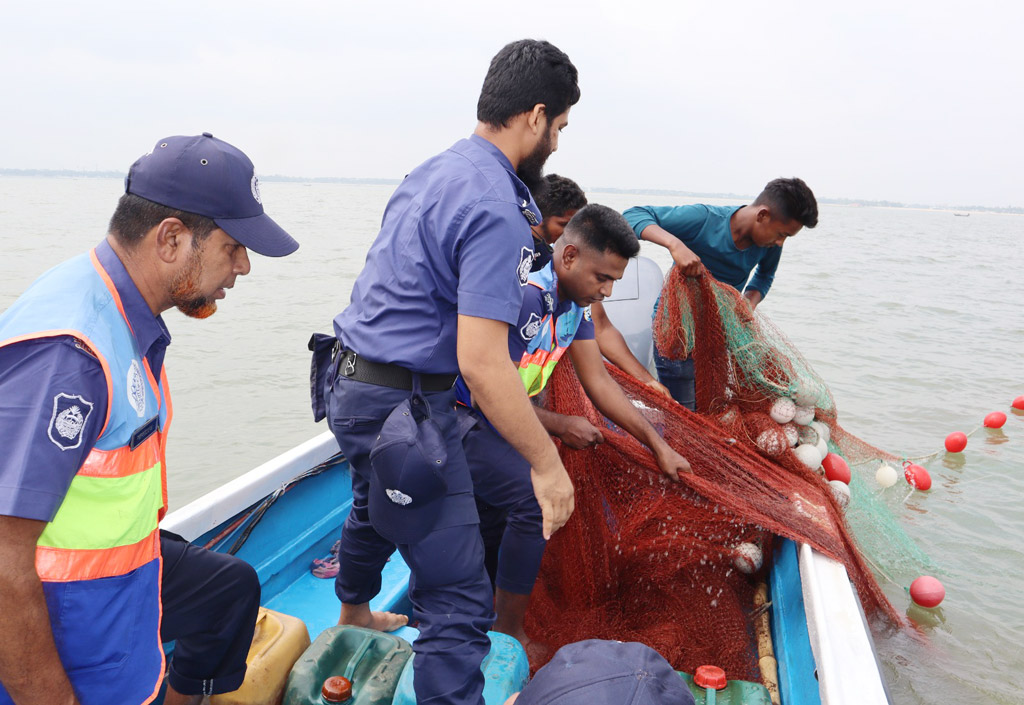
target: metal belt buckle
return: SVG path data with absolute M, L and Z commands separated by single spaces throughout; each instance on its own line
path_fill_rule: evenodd
M 347 377 L 352 377 L 356 371 L 356 364 L 357 354 L 353 351 L 348 351 L 344 356 L 341 373 Z

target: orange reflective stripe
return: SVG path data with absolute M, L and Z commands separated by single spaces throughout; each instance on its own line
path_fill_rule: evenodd
M 56 329 L 36 332 L 14 337 L 0 342 L 0 348 L 23 341 L 54 337 L 69 336 L 80 340 L 86 344 L 92 354 L 96 356 L 100 363 L 103 371 L 107 389 L 107 406 L 103 424 L 97 438 L 102 435 L 106 428 L 110 418 L 114 396 L 111 373 L 107 360 L 96 345 L 86 336 L 79 331 L 68 329 Z
M 111 478 L 125 477 L 147 471 L 161 461 L 162 442 L 160 438 L 162 434 L 158 431 L 145 440 L 139 447 L 132 451 L 127 445 L 107 451 L 94 448 L 87 457 L 77 474 L 78 476 Z
M 173 416 L 173 407 L 166 372 L 166 366 L 161 367 L 161 386 L 166 404 L 166 418 L 159 434 L 160 450 L 160 456 L 163 461 L 161 469 L 162 497 L 162 507 L 158 514 L 158 521 L 162 520 L 167 511 L 168 503 L 167 477 L 165 449 L 166 449 L 167 436 Z
M 527 283 L 543 290 L 545 290 L 544 286 L 538 283 L 528 279 Z
M 134 544 L 103 549 L 83 550 L 55 548 L 36 546 L 36 569 L 41 581 L 62 582 L 96 579 L 123 575 L 151 561 L 160 557 L 159 529 L 155 529 L 144 539 Z
M 112 296 L 122 317 L 132 334 L 135 335 L 131 325 L 125 312 L 122 301 L 115 285 L 107 272 L 99 261 L 94 248 L 89 253 L 91 261 L 94 267 Z

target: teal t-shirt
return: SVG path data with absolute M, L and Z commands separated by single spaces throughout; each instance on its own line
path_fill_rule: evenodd
M 625 211 L 624 216 L 638 237 L 648 225 L 656 224 L 677 237 L 698 256 L 715 279 L 742 291 L 746 288 L 757 290 L 765 297 L 771 286 L 782 252 L 781 247 L 761 247 L 754 245 L 742 250 L 737 248 L 731 236 L 730 218 L 741 206 L 715 206 L 696 204 L 680 206 L 636 206 Z

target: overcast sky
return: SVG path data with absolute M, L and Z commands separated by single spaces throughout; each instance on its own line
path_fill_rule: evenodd
M 568 175 L 585 185 L 754 194 L 773 177 L 801 175 L 820 197 L 876 199 L 950 205 L 1024 206 L 1024 6 L 1007 0 L 952 3 L 913 0 L 797 2 L 598 0 L 586 3 L 535 2 L 374 2 L 250 1 L 88 2 L 7 3 L 0 24 L 3 93 L 0 98 L 0 168 L 124 170 L 162 136 L 209 131 L 247 151 L 262 175 L 400 178 L 419 162 L 473 131 L 477 95 L 490 58 L 506 42 L 523 37 L 547 38 L 566 52 L 579 69 L 582 98 L 547 169 Z

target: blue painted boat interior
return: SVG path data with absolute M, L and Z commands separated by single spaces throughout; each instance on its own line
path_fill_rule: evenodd
M 227 552 L 247 531 L 248 535 L 235 554 L 256 568 L 262 587 L 261 603 L 267 608 L 299 618 L 307 625 L 311 639 L 337 623 L 340 604 L 334 593 L 334 580 L 317 578 L 310 571 L 312 560 L 328 556 L 351 506 L 351 481 L 347 462 L 342 461 L 279 491 L 270 506 L 254 505 L 194 541 L 197 545 L 207 545 L 217 536 L 210 549 Z M 797 547 L 792 541 L 779 539 L 770 580 L 772 637 L 779 665 L 780 687 L 783 705 L 820 705 L 813 657 L 808 639 L 797 559 Z M 381 593 L 371 601 L 371 608 L 412 615 L 407 593 L 409 570 L 397 551 L 384 568 Z M 415 628 L 406 627 L 393 633 L 411 643 L 419 633 Z M 405 689 L 395 697 L 411 699 L 411 682 L 406 677 Z M 512 656 L 500 654 L 496 643 L 491 658 L 515 660 Z
M 770 598 L 772 602 L 771 627 L 773 645 L 778 664 L 780 695 L 784 705 L 820 705 L 821 701 L 815 671 L 816 666 L 809 639 L 798 560 L 797 546 L 792 540 L 778 538 L 776 542 L 773 564 L 769 582 Z
M 351 507 L 351 482 L 347 463 L 342 463 L 295 484 L 266 510 L 236 554 L 256 568 L 262 587 L 261 604 L 270 609 L 294 616 L 304 621 L 312 639 L 325 629 L 338 623 L 340 604 L 334 592 L 334 580 L 317 578 L 309 572 L 313 559 L 327 557 L 332 544 L 340 537 L 342 525 Z M 382 591 L 371 602 L 371 609 L 411 614 L 407 593 L 409 570 L 397 551 L 387 564 L 382 577 Z M 213 550 L 226 551 L 247 528 L 252 516 L 212 546 Z M 417 630 L 406 627 L 394 633 L 411 642 L 417 635 Z M 194 542 L 203 546 L 224 529 L 218 527 Z M 233 518 L 221 526 L 230 526 L 237 518 Z

